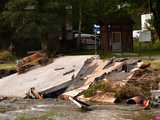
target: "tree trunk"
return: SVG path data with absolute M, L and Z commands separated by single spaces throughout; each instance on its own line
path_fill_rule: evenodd
M 49 33 L 45 32 L 41 34 L 41 47 L 42 51 L 43 51 L 47 52 L 48 48 L 48 44 L 47 46 L 48 40 L 48 34 Z
M 79 33 L 78 34 L 77 47 L 79 50 L 80 48 L 80 44 L 81 38 L 81 34 L 82 20 L 82 11 L 81 4 L 79 4 L 79 22 L 78 31 Z

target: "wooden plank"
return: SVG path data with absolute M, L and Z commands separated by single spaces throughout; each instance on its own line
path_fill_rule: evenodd
M 123 66 L 124 62 L 115 62 L 113 66 L 112 66 L 107 69 L 103 69 L 104 67 L 109 61 L 105 62 L 102 62 L 101 60 L 101 64 L 97 68 L 94 73 L 95 74 L 91 74 L 88 78 L 84 84 L 83 86 L 82 84 L 82 86 L 78 88 L 67 92 L 63 94 L 64 98 L 70 97 L 74 97 L 81 93 L 89 88 L 89 86 L 96 80 L 94 79 L 104 74 L 105 73 L 109 74 L 111 72 L 117 69 L 118 69 Z

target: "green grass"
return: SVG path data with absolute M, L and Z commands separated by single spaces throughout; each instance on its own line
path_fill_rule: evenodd
M 3 69 L 7 70 L 5 69 L 9 70 L 8 69 L 10 70 L 11 69 L 16 69 L 16 64 L 14 63 L 10 63 L 6 64 L 0 64 L 0 70 Z
M 154 68 L 159 69 L 160 69 L 160 60 L 155 61 L 157 60 L 151 62 L 151 63 Z
M 154 42 L 146 43 L 141 43 L 137 41 L 139 40 L 135 40 L 134 43 L 134 52 L 139 54 L 141 56 L 149 56 L 147 55 L 151 56 L 160 55 L 160 40 L 155 40 Z
M 132 115 L 133 116 L 132 120 L 153 120 L 154 116 L 155 116 L 153 112 L 152 111 L 148 112 L 147 111 L 147 115 L 145 109 L 144 111 L 139 111 L 139 112 Z
M 6 50 L 0 50 L 0 60 L 5 61 L 12 61 L 16 59 L 16 58 L 10 51 Z
M 49 112 L 45 112 L 47 113 L 43 113 L 40 115 L 32 115 L 34 116 L 23 114 L 25 115 L 21 115 L 16 118 L 16 120 L 55 120 L 55 113 Z
M 151 63 L 152 68 L 156 69 L 160 69 L 160 60 L 144 60 L 145 63 Z
M 90 89 L 88 89 L 82 93 L 85 97 L 91 97 L 95 95 L 97 91 L 108 92 L 112 91 L 111 90 L 111 84 L 110 86 L 109 82 L 101 81 L 99 81 L 90 87 L 88 88 Z

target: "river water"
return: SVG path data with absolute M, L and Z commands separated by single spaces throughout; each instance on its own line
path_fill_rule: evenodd
M 25 100 L 21 99 L 23 100 L 16 100 L 4 101 L 0 102 L 0 120 L 151 120 L 156 116 L 160 115 L 160 109 L 143 110 L 143 108 L 139 106 L 133 105 L 111 105 L 107 104 L 95 105 L 93 104 L 90 108 L 93 110 L 86 112 L 78 109 L 75 105 L 70 102 L 55 99 L 35 100 Z

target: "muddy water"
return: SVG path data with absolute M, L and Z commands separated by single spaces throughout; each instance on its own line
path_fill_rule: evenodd
M 74 105 L 72 103 L 59 100 L 47 99 L 48 100 L 43 100 L 39 101 L 35 100 L 13 100 L 0 102 L 0 120 L 152 120 L 155 116 L 160 115 L 160 109 L 144 110 L 139 106 L 135 106 L 119 105 L 92 105 L 91 107 L 92 111 L 85 112 L 80 110 Z

